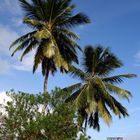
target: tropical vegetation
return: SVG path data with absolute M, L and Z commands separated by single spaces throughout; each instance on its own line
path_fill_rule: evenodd
M 8 102 L 6 106 L 2 107 L 1 108 L 0 113 L 1 111 L 0 120 L 0 139 L 3 140 L 12 140 L 16 139 L 23 140 L 89 140 L 90 138 L 83 132 L 79 129 L 77 121 L 76 123 L 77 117 L 76 113 L 75 115 L 75 110 L 70 103 L 68 104 L 65 103 L 65 99 L 69 96 L 68 93 L 64 92 L 58 88 L 57 88 L 49 94 L 49 102 L 48 100 L 50 112 L 46 115 L 41 112 L 42 108 L 45 101 L 44 99 L 44 95 L 42 94 L 35 94 L 37 95 L 25 93 L 22 92 L 16 93 L 13 91 L 8 92 L 7 94 L 12 100 Z
M 76 41 L 76 40 L 80 38 L 72 31 L 72 28 L 76 26 L 86 24 L 90 22 L 89 18 L 85 15 L 83 13 L 73 14 L 73 11 L 75 7 L 75 5 L 71 4 L 71 0 L 30 0 L 32 1 L 24 0 L 19 0 L 21 6 L 25 14 L 23 21 L 23 23 L 29 26 L 32 30 L 32 31 L 22 36 L 16 40 L 11 44 L 10 48 L 15 48 L 15 49 L 12 54 L 12 56 L 18 51 L 23 51 L 21 58 L 21 62 L 23 58 L 23 57 L 33 50 L 36 50 L 35 57 L 34 55 L 33 73 L 35 72 L 39 65 L 40 63 L 42 66 L 42 73 L 44 77 L 45 75 L 44 84 L 44 94 L 48 93 L 47 92 L 47 85 L 49 73 L 54 74 L 57 70 L 58 67 L 62 73 L 63 72 L 68 71 L 68 65 L 72 62 L 78 63 L 77 53 L 76 48 L 80 49 L 81 50 L 80 46 L 78 45 Z
M 17 39 L 11 44 L 10 49 L 14 49 L 12 56 L 14 56 L 17 52 L 22 51 L 21 60 L 28 54 L 35 51 L 33 67 L 33 72 L 34 74 L 41 64 L 42 75 L 44 76 L 44 89 L 43 94 L 31 94 L 20 92 L 18 94 L 13 91 L 8 92 L 7 94 L 12 100 L 5 105 L 1 106 L 0 123 L 0 139 L 5 139 L 38 140 L 88 140 L 91 138 L 86 135 L 87 126 L 91 127 L 99 131 L 100 129 L 100 125 L 99 121 L 101 117 L 108 126 L 112 121 L 112 113 L 120 118 L 129 116 L 127 109 L 118 101 L 118 97 L 120 98 L 129 100 L 132 96 L 131 92 L 125 89 L 121 88 L 118 84 L 122 83 L 124 79 L 136 77 L 136 74 L 127 74 L 113 75 L 114 70 L 120 68 L 124 65 L 118 57 L 111 52 L 109 48 L 105 48 L 100 45 L 94 46 L 86 46 L 84 50 L 82 50 L 78 43 L 79 37 L 73 30 L 74 28 L 84 24 L 90 23 L 90 19 L 85 14 L 81 13 L 76 14 L 74 10 L 76 6 L 72 4 L 72 0 L 18 0 L 21 7 L 24 13 L 23 23 L 28 26 L 31 30 Z M 54 75 L 59 70 L 63 73 L 65 72 L 74 78 L 78 78 L 79 82 L 63 89 L 56 88 L 55 90 L 49 93 L 47 88 L 48 80 L 50 74 Z M 83 56 L 80 67 L 79 64 L 77 50 L 82 52 Z
M 63 89 L 66 91 L 72 93 L 70 97 L 65 101 L 69 102 L 71 101 L 74 103 L 82 117 L 81 124 L 82 126 L 84 122 L 86 127 L 88 124 L 89 126 L 94 128 L 95 129 L 100 130 L 99 120 L 100 116 L 108 125 L 110 124 L 112 120 L 112 116 L 110 112 L 110 110 L 117 116 L 119 116 L 119 118 L 128 116 L 128 113 L 126 108 L 119 102 L 115 99 L 114 94 L 124 99 L 130 100 L 129 99 L 129 97 L 132 97 L 131 93 L 127 90 L 121 88 L 116 85 L 122 83 L 124 78 L 132 78 L 137 76 L 135 74 L 131 74 L 111 75 L 111 74 L 114 70 L 123 66 L 122 62 L 108 49 L 110 48 L 103 48 L 103 47 L 99 45 L 95 47 L 89 46 L 85 47 L 84 51 L 84 55 L 81 68 L 82 67 L 83 69 L 76 68 L 75 66 L 71 66 L 70 70 L 70 74 L 75 78 L 76 77 L 78 78 L 82 81 Z

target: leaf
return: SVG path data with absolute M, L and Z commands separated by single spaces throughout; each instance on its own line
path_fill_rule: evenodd
M 52 58 L 55 54 L 55 47 L 52 41 L 49 40 L 46 44 L 45 42 L 45 45 L 43 47 L 43 55 L 48 58 Z
M 29 38 L 30 38 L 37 32 L 35 31 L 31 32 L 30 32 L 24 35 L 17 39 L 10 45 L 9 49 L 10 49 L 16 45 L 19 44 L 23 43 L 23 42 Z
M 27 47 L 24 51 L 22 55 L 20 60 L 22 61 L 23 57 L 27 54 L 34 48 L 35 48 L 38 43 L 36 40 L 33 40 Z
M 79 36 L 77 35 L 73 32 L 65 28 L 60 29 L 62 28 L 58 29 L 59 33 L 62 33 L 68 36 L 68 37 L 80 40 Z
M 112 120 L 112 117 L 105 105 L 101 99 L 98 103 L 98 106 L 99 112 L 102 118 L 105 122 L 105 124 L 106 122 L 108 126 L 109 126 Z
M 107 84 L 109 83 L 105 84 L 107 88 L 110 92 L 112 92 L 116 93 L 119 97 L 124 98 L 126 98 L 129 102 L 129 97 L 132 97 L 131 93 L 128 91 L 118 87 L 111 84 Z
M 77 77 L 81 80 L 85 80 L 85 76 L 86 76 L 84 72 L 80 69 L 79 69 L 72 65 L 69 65 L 69 72 L 74 78 Z
M 72 95 L 69 95 L 71 96 L 66 99 L 66 103 L 75 101 L 78 96 L 80 93 L 82 89 L 80 89 L 76 90 Z
M 39 65 L 42 61 L 42 56 L 43 58 L 42 52 L 43 54 L 42 50 L 42 46 L 40 45 L 37 50 L 34 58 L 34 63 L 33 68 L 33 72 L 34 74 L 37 69 Z
M 29 18 L 24 18 L 24 20 L 23 20 L 25 24 L 27 24 L 33 27 L 36 27 L 38 29 L 40 27 L 47 27 L 47 24 L 44 22 L 40 20 L 37 20 Z
M 82 84 L 81 83 L 77 83 L 75 84 L 62 89 L 63 90 L 67 92 L 71 93 L 80 88 Z
M 124 75 L 120 75 L 109 77 L 108 77 L 101 79 L 105 82 L 113 84 L 114 83 L 122 83 L 124 78 L 133 78 L 137 76 L 138 75 L 132 74 L 122 74 Z
M 84 85 L 77 97 L 74 101 L 74 103 L 78 109 L 85 107 L 87 104 L 87 87 L 88 86 Z
M 34 37 L 39 40 L 46 39 L 50 39 L 51 35 L 51 34 L 47 29 L 43 29 L 43 30 L 36 32 L 36 35 L 35 33 Z

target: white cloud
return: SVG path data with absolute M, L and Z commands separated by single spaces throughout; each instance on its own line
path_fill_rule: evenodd
M 140 62 L 140 51 L 138 51 L 135 56 L 136 60 Z
M 22 18 L 18 17 L 20 18 L 15 17 L 13 19 L 12 17 L 13 26 L 14 26 L 18 27 L 22 25 L 22 22 L 23 24 Z
M 140 51 L 139 51 L 134 55 L 135 61 L 134 67 L 135 66 L 139 67 L 140 65 Z
M 0 54 L 3 54 L 10 55 L 9 47 L 12 42 L 17 38 L 20 36 L 15 32 L 16 31 L 11 30 L 8 26 L 0 25 Z
M 21 60 L 20 62 L 18 58 L 18 61 L 15 65 L 14 63 L 12 67 L 17 70 L 24 71 L 32 71 L 33 64 L 34 60 L 34 52 L 31 52 L 31 53 L 24 58 L 23 59 L 21 63 Z
M 0 57 L 0 75 L 5 74 L 7 74 L 10 70 L 10 66 L 6 60 L 2 60 Z
M 19 70 L 22 71 L 32 71 L 33 64 L 34 58 L 34 51 L 32 52 L 24 58 L 22 62 L 20 62 L 20 57 L 21 53 L 15 54 L 15 56 L 11 58 L 10 55 L 12 52 L 13 51 L 9 51 L 9 47 L 13 41 L 19 37 L 19 35 L 13 30 L 8 26 L 0 25 L 0 37 L 1 35 L 0 40 L 0 74 L 4 74 L 9 73 L 10 70 L 13 69 Z

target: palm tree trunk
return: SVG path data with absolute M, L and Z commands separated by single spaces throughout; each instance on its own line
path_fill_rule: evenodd
M 43 110 L 42 110 L 44 114 L 48 114 L 49 110 L 48 111 L 48 106 L 47 93 L 48 95 L 47 91 L 47 87 L 49 74 L 49 70 L 47 70 L 46 73 L 44 81 L 44 98 L 45 102 Z
M 49 74 L 49 70 L 47 70 L 44 81 L 44 96 L 48 95 L 47 94 L 47 87 Z

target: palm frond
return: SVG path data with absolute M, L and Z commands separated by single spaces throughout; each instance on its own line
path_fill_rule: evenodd
M 80 40 L 79 36 L 77 35 L 73 32 L 65 28 L 61 28 L 59 29 L 58 27 L 58 31 L 60 35 L 61 33 L 66 35 L 71 38 Z
M 46 23 L 42 21 L 36 20 L 29 18 L 24 18 L 23 23 L 24 23 L 28 25 L 34 29 L 34 28 L 37 29 L 42 29 L 43 27 L 47 27 L 47 24 Z
M 74 105 L 75 104 L 77 108 L 82 108 L 86 106 L 87 106 L 87 94 L 86 96 L 87 92 L 87 87 L 85 84 L 82 89 L 81 88 L 80 92 L 74 101 Z
M 91 47 L 93 46 L 86 46 L 84 50 L 84 55 L 82 64 L 83 68 L 84 69 L 86 73 L 94 73 L 93 67 L 94 69 L 94 55 L 93 57 L 94 53 L 94 48 Z
M 33 36 L 36 32 L 37 31 L 32 31 L 34 32 L 30 32 L 24 35 L 17 39 L 10 45 L 9 49 L 10 49 L 16 45 L 25 41 Z
M 34 40 L 31 42 L 30 43 L 26 48 L 22 54 L 21 58 L 20 59 L 22 62 L 23 57 L 31 51 L 33 50 L 31 49 L 34 49 L 38 43 L 36 40 Z
M 70 97 L 67 98 L 66 101 L 67 102 L 71 102 L 75 101 L 75 100 L 81 92 L 82 89 L 80 89 L 76 90 L 73 94 L 72 92 L 72 96 L 71 94 Z
M 124 117 L 130 116 L 129 115 L 126 108 L 125 107 L 120 104 L 122 103 L 120 103 L 112 96 L 111 96 L 115 105 L 119 111 L 120 112 L 119 117 L 120 119 L 122 114 L 123 118 Z
M 35 7 L 28 2 L 26 1 L 28 0 L 19 0 L 20 4 L 20 5 L 25 13 L 26 15 L 26 17 L 37 19 L 37 17 Z
M 122 83 L 124 78 L 133 78 L 137 76 L 134 74 L 122 74 L 124 75 L 120 75 L 109 77 L 108 77 L 101 79 L 105 82 L 113 84 L 118 83 Z
M 98 111 L 94 113 L 91 113 L 89 119 L 88 118 L 88 123 L 90 127 L 93 127 L 93 129 L 97 129 L 95 130 L 100 131 L 99 119 L 99 115 Z
M 95 76 L 92 81 L 92 82 L 96 84 L 97 88 L 96 86 L 97 90 L 100 90 L 96 93 L 98 94 L 100 98 L 98 99 L 103 99 L 108 102 L 110 103 L 110 108 L 112 109 L 113 108 L 115 113 L 117 114 L 118 113 L 118 109 L 116 108 L 115 107 L 113 100 L 106 87 L 104 83 L 101 79 L 100 77 L 96 76 Z
M 20 43 L 13 52 L 11 56 L 15 56 L 14 55 L 17 51 L 25 49 L 31 42 L 32 39 L 30 38 L 26 40 L 22 42 L 21 41 L 21 45 Z
M 67 35 L 62 34 L 58 34 L 55 36 L 56 40 L 57 43 L 61 54 L 65 60 L 66 61 L 69 63 L 73 62 L 72 61 L 78 64 L 78 61 L 76 49 L 74 49 L 78 46 L 75 46 L 75 44 L 71 42 L 67 36 Z M 70 53 L 65 53 L 68 52 Z
M 81 83 L 77 83 L 75 84 L 62 89 L 64 91 L 68 92 L 69 93 L 73 93 L 75 90 L 80 89 L 80 88 L 82 84 Z
M 75 5 L 72 5 L 65 7 L 65 9 L 61 10 L 59 14 L 52 20 L 52 23 L 58 23 L 55 21 L 62 20 L 60 19 L 64 16 L 62 15 L 66 16 L 65 15 L 70 13 L 68 12 L 71 12 L 75 7 Z
M 108 126 L 109 124 L 110 126 L 110 124 L 112 121 L 112 117 L 106 106 L 103 101 L 104 100 L 100 100 L 98 103 L 98 109 L 100 114 L 102 118 Z
M 85 24 L 90 23 L 90 19 L 85 15 L 83 13 L 80 13 L 76 14 L 77 15 L 71 17 L 64 21 L 63 20 L 61 24 L 60 22 L 60 26 L 68 28 L 75 27 L 73 26 L 81 25 Z
M 41 64 L 43 57 L 42 46 L 40 45 L 37 50 L 34 58 L 33 72 L 34 74 L 37 69 L 39 65 L 40 64 Z
M 87 46 L 84 51 L 84 56 L 83 65 L 86 72 L 91 73 L 102 76 L 107 75 L 113 70 L 122 66 L 122 62 L 112 53 L 110 51 L 107 47 L 107 49 L 105 49 L 101 46 L 99 45 L 94 48 L 91 46 Z
M 85 108 L 80 108 L 82 109 L 78 109 L 78 123 L 80 126 L 81 128 L 84 124 L 85 130 L 87 128 L 88 122 L 88 114 L 85 110 Z
M 128 91 L 121 88 L 113 85 L 111 84 L 107 84 L 109 83 L 105 84 L 107 88 L 110 92 L 116 93 L 119 97 L 127 99 L 129 102 L 129 97 L 132 97 L 132 94 Z
M 54 75 L 54 74 L 57 70 L 57 68 L 53 60 L 54 59 L 49 59 L 45 57 L 42 59 L 42 64 L 41 62 L 42 68 L 42 75 L 45 76 L 45 75 L 47 71 L 47 70 L 51 71 L 52 75 Z
M 76 77 L 80 79 L 81 80 L 85 80 L 86 75 L 85 74 L 82 70 L 75 67 L 76 66 L 69 65 L 69 73 L 74 77 Z

